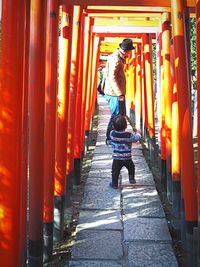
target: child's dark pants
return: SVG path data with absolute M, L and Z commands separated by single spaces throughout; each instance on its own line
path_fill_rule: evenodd
M 132 160 L 133 159 L 124 160 L 120 160 L 114 159 L 112 165 L 112 184 L 113 186 L 118 187 L 118 180 L 120 172 L 120 171 L 124 165 L 128 170 L 129 178 L 129 180 L 134 179 L 135 175 L 135 166 Z

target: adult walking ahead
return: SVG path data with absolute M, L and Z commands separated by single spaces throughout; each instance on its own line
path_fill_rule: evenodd
M 112 129 L 112 125 L 114 117 L 120 114 L 122 115 L 126 115 L 125 103 L 126 87 L 126 80 L 124 70 L 124 63 L 127 56 L 130 55 L 132 50 L 134 49 L 132 40 L 130 39 L 125 39 L 119 44 L 119 48 L 112 54 L 108 56 L 106 67 L 106 78 L 105 87 L 104 91 L 107 102 L 108 101 L 111 113 L 111 117 L 109 122 L 108 125 L 106 135 L 106 144 L 110 144 L 110 133 Z

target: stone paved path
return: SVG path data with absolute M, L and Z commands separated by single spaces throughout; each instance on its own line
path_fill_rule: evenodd
M 98 136 L 91 169 L 85 186 L 83 199 L 81 207 L 79 221 L 77 227 L 77 238 L 72 250 L 72 258 L 69 264 L 70 267 L 143 267 L 147 266 L 156 267 L 177 267 L 178 265 L 172 248 L 171 239 L 167 225 L 164 212 L 154 183 L 153 177 L 143 156 L 141 145 L 138 143 L 133 145 L 133 158 L 136 169 L 136 185 L 129 185 L 127 170 L 123 169 L 120 176 L 120 188 L 116 190 L 110 188 L 109 183 L 111 180 L 111 165 L 112 161 L 111 154 L 111 147 L 105 145 L 105 133 L 110 113 L 106 102 L 103 97 L 99 97 L 99 113 Z

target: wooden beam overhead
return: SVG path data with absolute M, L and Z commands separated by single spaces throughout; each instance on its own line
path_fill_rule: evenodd
M 155 33 L 160 32 L 160 27 L 146 27 L 140 26 L 136 27 L 132 26 L 105 26 L 93 26 L 93 30 L 92 28 L 93 33 L 104 33 L 108 34 L 113 33 L 118 34 L 119 37 L 121 34 L 128 35 L 132 33 L 138 33 L 136 34 L 145 33 Z
M 160 12 L 148 12 L 128 11 L 122 11 L 120 12 L 116 11 L 112 11 L 104 10 L 106 11 L 101 10 L 100 12 L 96 10 L 91 10 L 85 9 L 87 10 L 84 10 L 86 14 L 88 14 L 89 17 L 122 17 L 139 18 L 161 18 L 162 13 Z
M 100 33 L 95 33 L 95 35 L 102 37 L 103 37 L 103 41 L 101 41 L 101 43 L 106 42 L 113 42 L 113 39 L 117 41 L 119 43 L 125 38 L 129 38 L 133 39 L 133 41 L 137 40 L 142 38 L 143 34 L 144 33 L 107 33 L 104 32 Z M 154 38 L 156 38 L 156 34 L 155 33 L 151 33 L 151 37 Z
M 96 11 L 106 10 L 111 12 L 112 11 L 121 12 L 125 11 L 130 12 L 164 12 L 169 12 L 171 11 L 171 7 L 160 7 L 156 6 L 154 7 L 144 6 L 138 5 L 140 6 L 87 6 L 87 9 L 92 10 L 98 10 Z
M 112 0 L 110 1 L 109 2 L 109 7 L 110 5 L 115 6 L 136 6 L 157 7 L 171 7 L 170 0 Z M 90 5 L 94 5 L 94 0 L 60 0 L 60 4 L 67 4 L 87 6 Z M 106 0 L 96 0 L 95 3 L 96 6 L 106 6 L 108 5 L 108 1 Z M 194 1 L 196 0 L 186 0 L 186 6 L 189 7 L 195 7 L 196 2 Z
M 107 40 L 109 37 L 110 39 L 117 38 L 132 38 L 141 37 L 142 35 L 142 33 L 121 33 L 123 32 L 117 33 L 113 33 L 102 32 L 98 33 L 95 33 L 95 35 L 102 37 Z
M 95 18 L 94 21 L 94 26 L 103 26 L 107 27 L 108 26 L 112 26 L 112 25 L 116 27 L 117 26 L 127 26 L 148 27 L 159 27 L 160 25 L 160 20 L 135 20 L 119 18 L 111 19 L 108 18 L 104 19 L 99 18 Z

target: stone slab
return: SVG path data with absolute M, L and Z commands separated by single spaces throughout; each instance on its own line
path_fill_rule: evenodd
M 106 230 L 104 229 L 111 230 L 122 230 L 123 228 L 122 226 L 121 215 L 120 211 L 110 210 L 105 210 L 101 211 L 97 210 L 95 211 L 91 211 L 81 210 L 77 227 L 77 232 L 81 231 L 82 230 L 87 230 L 91 229 L 96 230 Z
M 104 139 L 98 140 L 96 142 L 96 146 L 95 151 L 97 147 L 101 146 L 103 150 L 104 148 L 105 150 L 110 146 L 107 146 L 105 142 L 106 140 L 105 136 Z M 110 148 L 112 148 L 111 145 Z
M 147 163 L 144 158 L 140 157 L 133 157 L 133 161 L 135 165 L 136 169 L 142 169 L 149 170 L 148 164 Z
M 93 168 L 100 169 L 98 168 L 102 169 L 106 169 L 104 168 L 108 169 L 106 168 L 110 169 L 112 165 L 112 159 L 108 159 L 104 158 L 106 159 L 97 160 L 93 160 L 92 162 Z
M 111 116 L 109 113 L 107 114 L 101 114 L 98 118 L 98 126 L 102 124 L 103 123 L 108 122 Z
M 133 157 L 140 157 L 138 156 L 143 157 L 142 149 L 138 148 L 134 148 L 133 147 L 132 152 Z
M 123 265 L 114 261 L 92 261 L 83 260 L 79 261 L 70 261 L 69 266 L 70 267 L 123 267 Z M 68 266 L 67 264 L 66 266 Z
M 78 233 L 77 238 L 77 239 L 74 246 L 73 247 L 71 255 L 72 259 L 91 259 L 118 260 L 122 258 L 123 257 L 122 240 L 121 232 L 119 231 L 107 231 L 109 230 L 100 231 L 86 230 Z
M 135 218 L 133 214 L 128 214 L 123 216 L 124 232 L 124 241 L 148 240 L 155 241 L 171 241 L 171 236 L 170 236 L 166 220 L 165 218 Z
M 177 261 L 172 248 L 172 245 L 167 243 L 157 242 L 153 242 L 149 243 L 145 242 L 140 243 L 136 242 L 132 242 L 127 244 L 128 246 L 128 260 L 129 266 L 134 267 L 150 267 L 148 266 L 157 267 L 178 267 Z
M 88 178 L 94 178 L 92 177 L 99 178 L 110 178 L 111 176 L 111 171 L 110 167 L 109 169 L 96 169 L 92 167 L 89 173 Z
M 132 184 L 130 187 L 123 187 L 122 191 L 122 195 L 124 199 L 127 198 L 131 198 L 142 197 L 147 199 L 154 198 L 155 198 L 156 195 L 158 198 L 158 193 L 155 187 L 151 186 L 135 186 L 131 188 Z
M 93 156 L 93 162 L 101 160 L 112 160 L 112 155 L 111 154 L 103 155 L 97 155 L 99 154 Z
M 101 131 L 101 130 L 105 131 L 108 125 L 108 120 L 103 122 L 102 122 L 98 124 L 98 130 L 96 131 Z
M 110 153 L 111 155 L 112 151 L 112 147 L 110 145 L 106 146 L 103 146 L 100 145 L 96 146 L 96 147 L 94 151 L 94 154 L 106 154 Z
M 111 181 L 111 173 L 109 177 L 103 177 L 99 178 L 93 177 L 89 177 L 86 182 L 86 186 L 97 186 L 101 188 L 103 187 L 107 187 Z
M 95 209 L 95 210 L 99 209 L 103 210 L 108 209 L 120 209 L 120 191 L 118 190 L 114 190 L 107 185 L 106 187 L 94 186 L 85 186 L 85 190 L 83 199 L 81 207 L 83 209 Z
M 152 174 L 150 173 L 143 172 L 143 174 L 138 174 L 137 170 L 135 175 L 136 185 L 143 186 L 141 185 L 154 186 L 155 184 L 154 179 Z M 131 185 L 129 183 L 128 173 L 126 176 L 123 172 L 122 179 L 122 184 L 123 186 L 127 186 Z
M 165 214 L 160 201 L 158 198 L 149 199 L 137 197 L 138 198 L 130 198 L 132 197 L 123 199 L 123 208 L 124 214 L 130 214 L 130 212 L 133 216 L 134 217 L 148 217 L 161 218 L 165 218 Z

